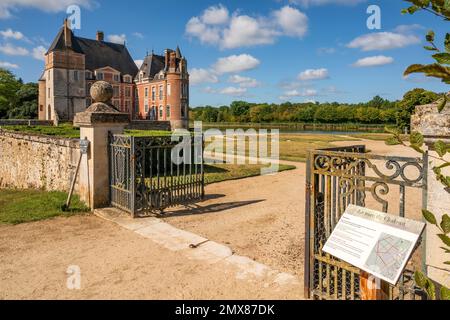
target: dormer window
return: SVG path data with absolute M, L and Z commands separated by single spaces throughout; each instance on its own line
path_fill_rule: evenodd
M 120 76 L 118 74 L 114 74 L 114 78 L 113 76 L 115 82 L 120 82 Z
M 132 81 L 131 77 L 129 76 L 124 76 L 124 82 L 127 83 L 131 83 Z
M 104 74 L 100 72 L 97 72 L 97 73 L 96 77 L 97 75 L 97 80 L 103 80 L 104 78 Z
M 143 72 L 140 72 L 139 77 L 139 81 L 142 81 L 143 79 Z
M 86 79 L 92 79 L 92 72 L 88 70 L 86 70 L 85 75 L 86 75 Z

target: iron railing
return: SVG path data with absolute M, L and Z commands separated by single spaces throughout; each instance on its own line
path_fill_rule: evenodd
M 162 213 L 165 209 L 179 205 L 183 205 L 203 199 L 204 195 L 204 171 L 203 148 L 203 138 L 197 143 L 187 145 L 179 150 L 181 157 L 189 160 L 176 164 L 171 157 L 175 147 L 180 145 L 180 141 L 173 141 L 170 136 L 139 137 L 120 135 L 110 135 L 110 165 L 111 204 L 130 213 L 135 217 L 155 213 Z M 187 157 L 182 153 L 187 151 L 191 154 Z
M 422 206 L 426 209 L 427 175 L 428 154 L 421 158 L 395 157 L 382 156 L 366 153 L 365 145 L 311 151 L 307 158 L 305 224 L 306 232 L 305 255 L 305 296 L 316 299 L 360 299 L 360 269 L 322 252 L 322 248 L 348 205 L 353 204 L 387 212 L 396 212 L 400 216 L 405 217 L 405 206 L 406 188 L 422 188 Z M 423 292 L 415 286 L 411 270 L 406 270 L 397 286 L 390 288 L 390 299 L 414 299 L 423 297 Z M 389 208 L 393 204 L 388 195 L 395 187 L 399 189 L 395 200 L 399 208 Z M 423 251 L 416 250 L 416 260 L 424 260 Z

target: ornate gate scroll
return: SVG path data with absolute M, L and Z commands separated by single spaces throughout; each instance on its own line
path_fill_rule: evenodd
M 421 206 L 426 209 L 427 176 L 428 154 L 421 158 L 383 156 L 366 153 L 365 145 L 356 146 L 318 150 L 311 151 L 308 156 L 307 167 L 305 222 L 306 232 L 305 255 L 305 296 L 316 299 L 360 299 L 359 277 L 360 273 L 359 269 L 322 252 L 322 248 L 348 205 L 353 204 L 405 217 L 406 211 L 406 197 L 408 192 L 418 191 L 422 199 Z M 390 299 L 414 299 L 422 297 L 422 292 L 414 286 L 412 277 L 413 271 L 407 269 L 403 275 L 397 287 L 390 287 Z M 416 250 L 413 262 L 415 268 L 422 268 L 423 258 L 423 250 Z

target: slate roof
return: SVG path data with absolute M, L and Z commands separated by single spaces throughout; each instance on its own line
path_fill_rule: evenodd
M 165 57 L 163 56 L 153 54 L 146 56 L 138 73 L 143 72 L 143 78 L 153 78 L 156 74 L 165 69 Z
M 118 44 L 102 41 L 100 41 L 78 37 L 71 32 L 72 40 L 72 50 L 77 53 L 85 54 L 86 69 L 93 71 L 97 69 L 103 68 L 108 66 L 120 71 L 123 75 L 128 74 L 134 77 L 138 73 L 138 69 L 127 49 L 125 45 Z M 64 28 L 61 29 L 50 47 L 47 53 L 65 49 L 64 34 Z

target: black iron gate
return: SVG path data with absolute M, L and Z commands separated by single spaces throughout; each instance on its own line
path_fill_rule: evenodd
M 428 154 L 421 158 L 398 157 L 382 156 L 366 153 L 365 145 L 311 151 L 307 158 L 305 225 L 306 229 L 305 258 L 305 296 L 314 299 L 360 299 L 360 270 L 323 252 L 322 248 L 348 205 L 353 204 L 405 217 L 406 212 L 405 203 L 407 191 L 411 192 L 418 191 L 422 199 L 421 206 L 426 209 L 427 176 Z M 406 269 L 397 287 L 390 287 L 390 299 L 414 299 L 423 297 L 423 292 L 415 286 L 413 279 L 413 271 Z M 413 256 L 414 264 L 412 268 L 423 268 L 424 254 L 424 248 L 418 248 Z M 394 207 L 394 203 L 399 205 Z
M 172 140 L 170 136 L 137 137 L 124 135 L 110 135 L 110 196 L 112 205 L 130 213 L 135 217 L 152 213 L 162 213 L 164 209 L 179 205 L 183 205 L 200 200 L 204 197 L 204 171 L 203 148 L 203 137 L 198 141 L 188 145 L 180 152 L 179 157 L 190 160 L 174 163 L 172 156 L 172 150 L 181 142 Z M 189 155 L 182 154 L 187 151 Z

